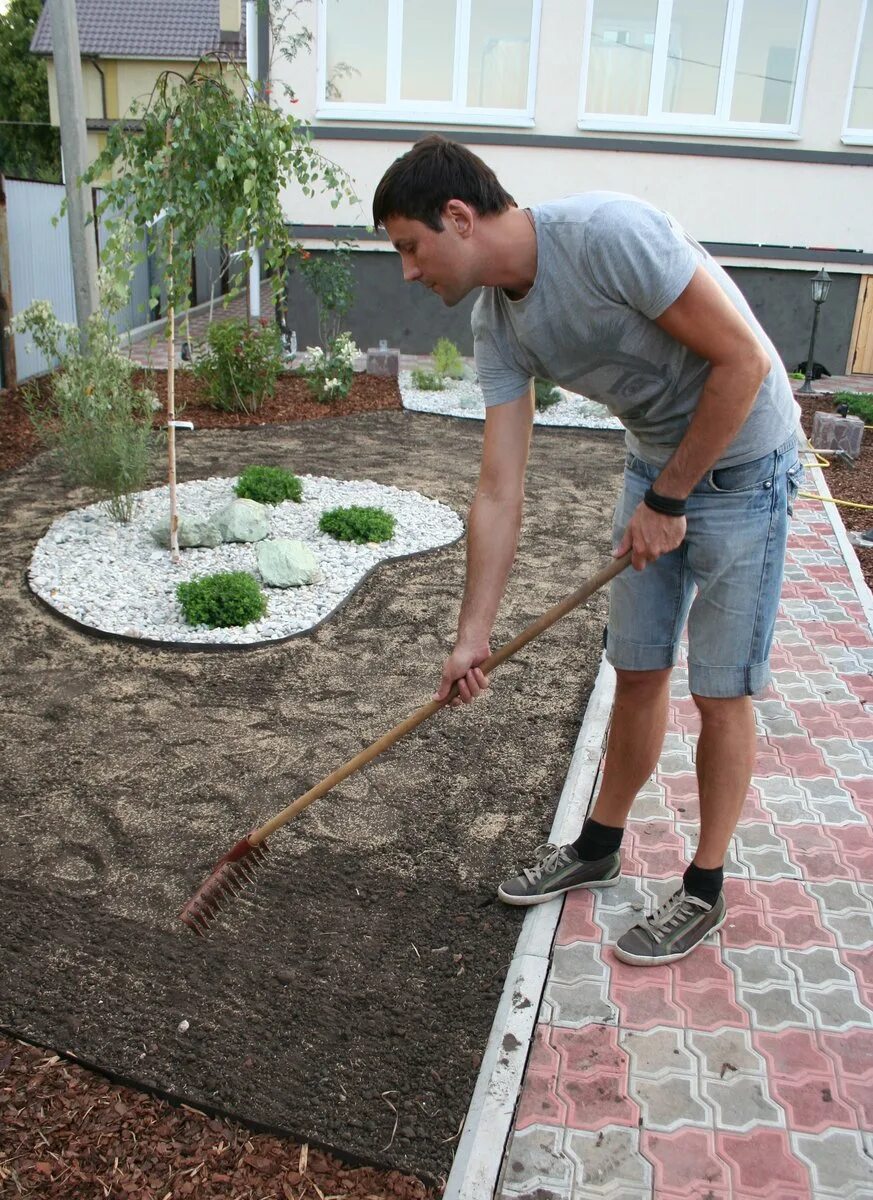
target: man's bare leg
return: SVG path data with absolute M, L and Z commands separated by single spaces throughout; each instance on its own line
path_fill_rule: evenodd
M 702 721 L 696 760 L 701 816 L 700 842 L 693 860 L 697 866 L 706 870 L 721 867 L 743 806 L 753 771 L 756 751 L 756 732 L 752 701 L 748 696 L 725 699 L 694 696 Z

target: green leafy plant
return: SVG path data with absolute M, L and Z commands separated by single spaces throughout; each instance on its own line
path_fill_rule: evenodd
M 420 390 L 431 391 L 441 391 L 445 389 L 444 377 L 434 371 L 430 371 L 420 368 L 413 368 L 411 374 L 413 383 L 416 388 Z
M 354 375 L 353 364 L 359 351 L 349 333 L 341 333 L 333 342 L 329 343 L 326 351 L 319 347 L 307 347 L 308 360 L 300 369 L 300 373 L 306 381 L 310 391 L 316 400 L 323 403 L 336 399 L 346 397 L 351 389 Z
M 435 370 L 441 376 L 456 379 L 464 378 L 464 363 L 457 346 L 447 338 L 441 337 L 437 342 L 432 353 Z
M 253 500 L 263 504 L 276 505 L 288 500 L 300 503 L 302 496 L 302 484 L 300 479 L 291 472 L 280 467 L 254 465 L 248 467 L 242 472 L 234 489 L 239 497 Z
M 361 506 L 339 507 L 323 513 L 319 522 L 319 529 L 342 541 L 352 541 L 360 544 L 387 541 L 393 536 L 395 528 L 395 517 L 381 508 Z
M 561 399 L 561 395 L 553 382 L 540 378 L 536 378 L 534 382 L 535 396 L 535 406 L 537 410 L 542 411 L 558 403 Z
M 52 452 L 69 484 L 87 488 L 104 504 L 113 520 L 127 523 L 133 514 L 135 493 L 145 487 L 156 443 L 152 417 L 160 404 L 153 392 L 135 387 L 132 378 L 137 366 L 121 352 L 116 328 L 101 311 L 90 317 L 86 328 L 87 351 L 80 351 L 78 327 L 59 322 L 48 300 L 35 301 L 12 320 L 13 331 L 27 333 L 44 356 L 60 362 L 48 398 L 40 400 L 35 389 L 26 392 L 26 404 L 32 424 L 43 442 Z
M 317 308 L 320 345 L 326 349 L 338 339 L 343 320 L 354 299 L 354 280 L 351 264 L 350 243 L 336 242 L 332 250 L 316 253 L 303 251 L 300 256 L 300 268 L 302 276 L 315 297 Z
M 789 378 L 802 381 L 806 378 L 803 372 L 796 371 L 789 373 Z
M 834 398 L 834 405 L 846 404 L 850 415 L 858 416 L 864 420 L 865 424 L 873 425 L 873 393 L 853 393 L 844 391 L 836 394 Z
M 267 398 L 275 394 L 276 383 L 283 369 L 283 349 L 281 335 L 275 323 L 265 319 L 252 326 L 244 318 L 214 322 L 208 327 L 206 345 L 194 365 L 194 373 L 203 385 L 211 406 L 219 410 L 252 413 L 257 411 Z
M 185 619 L 191 625 L 205 625 L 211 628 L 220 628 L 245 625 L 263 616 L 267 609 L 267 601 L 256 579 L 246 571 L 217 573 L 179 584 L 177 588 L 177 597 L 182 607 Z

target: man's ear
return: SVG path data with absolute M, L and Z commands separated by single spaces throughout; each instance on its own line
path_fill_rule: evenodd
M 446 204 L 443 211 L 443 217 L 444 223 L 449 223 L 461 237 L 469 237 L 473 231 L 477 214 L 473 208 L 459 199 L 450 199 Z

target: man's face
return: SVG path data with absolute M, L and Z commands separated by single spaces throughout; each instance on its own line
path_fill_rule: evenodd
M 453 306 L 460 302 L 476 284 L 471 271 L 470 244 L 464 212 L 459 215 L 447 208 L 443 213 L 444 230 L 436 231 L 420 221 L 394 215 L 385 221 L 385 227 L 391 241 L 401 257 L 404 281 L 420 283 L 434 292 L 448 306 Z

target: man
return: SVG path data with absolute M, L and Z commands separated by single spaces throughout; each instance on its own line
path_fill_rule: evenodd
M 572 889 L 611 886 L 619 881 L 621 836 L 635 796 L 656 767 L 666 730 L 670 674 L 686 619 L 689 638 L 689 685 L 703 723 L 696 753 L 702 827 L 697 851 L 673 897 L 617 941 L 617 956 L 638 966 L 672 962 L 688 954 L 726 919 L 722 865 L 750 782 L 755 754 L 755 725 L 750 696 L 764 688 L 781 584 L 790 505 L 801 475 L 795 437 L 797 410 L 783 365 L 737 288 L 709 255 L 668 216 L 646 203 L 614 192 L 585 193 L 522 211 L 482 160 L 461 146 L 434 135 L 421 141 L 388 168 L 374 195 L 374 225 L 383 225 L 400 255 L 405 279 L 429 287 L 450 307 L 481 286 L 472 318 L 476 367 L 487 407 L 480 478 L 469 516 L 466 582 L 454 649 L 444 666 L 437 696 L 444 698 L 457 680 L 460 703 L 471 703 L 488 685 L 480 668 L 517 545 L 533 411 L 532 377 L 543 376 L 603 403 L 626 426 L 627 466 L 614 526 L 615 555 L 632 551 L 632 566 L 611 583 L 606 655 L 616 671 L 616 693 L 600 792 L 576 842 L 546 849 L 535 864 L 499 887 L 500 899 L 517 906 L 539 903 Z

